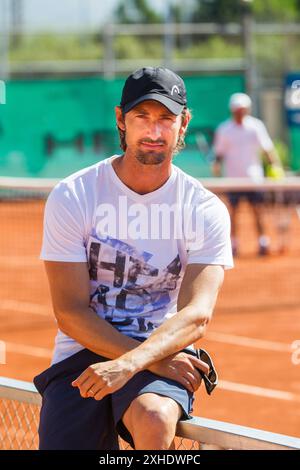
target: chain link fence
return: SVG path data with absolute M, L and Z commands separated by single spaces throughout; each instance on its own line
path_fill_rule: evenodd
M 0 450 L 34 450 L 38 449 L 38 433 L 39 417 L 41 402 L 41 398 L 33 385 L 25 382 L 18 381 L 14 381 L 10 379 L 0 378 Z M 177 450 L 199 450 L 200 446 L 198 442 L 181 437 L 176 437 L 175 444 Z M 119 443 L 121 450 L 132 450 L 128 443 L 120 439 Z
M 37 434 L 39 419 L 39 405 L 19 402 L 15 400 L 5 399 L 0 399 L 0 450 L 34 450 L 38 448 L 38 434 Z

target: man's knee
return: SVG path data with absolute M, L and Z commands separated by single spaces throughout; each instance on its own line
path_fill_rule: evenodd
M 146 402 L 138 402 L 133 404 L 132 413 L 132 419 L 136 424 L 140 424 L 144 427 L 148 427 L 149 425 L 152 427 L 167 428 L 170 423 L 170 417 L 168 411 L 169 407 L 165 404 L 161 404 L 159 399 L 157 403 L 152 401 Z
M 167 448 L 171 444 L 175 434 L 177 422 L 180 418 L 182 411 L 179 405 L 173 400 L 167 397 L 161 397 L 154 394 L 144 394 L 134 400 L 123 417 L 123 421 L 132 436 L 136 446 L 142 445 L 143 447 L 148 444 L 154 446 Z

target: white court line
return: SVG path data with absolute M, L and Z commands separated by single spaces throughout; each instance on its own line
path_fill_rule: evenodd
M 287 352 L 291 353 L 292 349 L 291 344 L 258 339 L 243 336 L 227 334 L 223 333 L 212 332 L 208 332 L 204 338 L 210 341 L 214 341 L 223 343 L 236 345 L 250 347 L 254 348 L 267 350 L 281 352 Z
M 265 388 L 232 382 L 230 381 L 220 380 L 218 386 L 220 388 L 224 390 L 229 391 L 247 394 L 253 395 L 261 397 L 276 399 L 287 401 L 296 401 L 300 402 L 300 396 L 289 392 L 278 390 Z
M 300 396 L 297 395 L 290 392 L 266 388 L 244 384 L 232 382 L 233 381 L 220 380 L 217 388 L 227 391 L 246 394 L 261 397 L 286 401 L 293 401 L 300 402 Z M 43 348 L 8 342 L 5 342 L 7 352 L 14 353 L 36 357 L 42 358 L 51 359 L 54 352 L 50 349 Z
M 280 352 L 292 352 L 292 348 L 291 344 L 247 337 L 243 336 L 224 333 L 214 332 L 211 331 L 206 334 L 204 338 L 209 341 L 212 341 L 235 345 Z M 2 300 L 0 303 L 0 310 L 9 310 L 23 313 L 26 312 L 33 314 L 44 316 L 53 316 L 52 306 L 13 300 Z
M 220 343 L 230 344 L 261 349 L 280 352 L 292 352 L 291 344 L 253 338 L 237 335 L 215 332 L 210 331 L 203 338 L 209 341 L 222 342 Z M 33 314 L 44 316 L 53 316 L 53 312 L 51 306 L 20 301 L 14 300 L 2 300 L 0 303 L 0 310 L 9 310 L 23 313 L 26 312 Z
M 14 353 L 42 358 L 47 358 L 47 359 L 52 357 L 53 351 L 50 349 L 20 344 L 8 342 L 5 341 L 6 349 L 7 352 Z
M 0 302 L 0 310 L 7 310 L 24 313 L 25 312 L 38 315 L 44 316 L 48 316 L 48 317 L 52 315 L 52 308 L 49 306 L 45 305 L 26 302 L 24 302 L 20 300 L 3 300 L 1 301 Z
M 300 402 L 300 396 L 289 392 L 244 384 L 232 382 L 233 381 L 219 380 L 218 388 L 223 390 L 257 396 L 266 398 L 283 400 L 284 401 L 295 401 Z M 50 349 L 43 348 L 8 342 L 5 342 L 7 352 L 14 353 L 36 357 L 42 358 L 51 359 L 54 352 Z

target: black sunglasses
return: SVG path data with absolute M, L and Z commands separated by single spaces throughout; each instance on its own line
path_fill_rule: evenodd
M 204 381 L 205 387 L 208 394 L 210 395 L 218 383 L 218 376 L 215 368 L 211 358 L 207 351 L 203 349 L 200 348 L 195 350 L 198 359 L 202 360 L 204 362 L 209 366 L 209 370 L 208 374 L 205 374 L 202 370 L 198 369 L 199 372 Z

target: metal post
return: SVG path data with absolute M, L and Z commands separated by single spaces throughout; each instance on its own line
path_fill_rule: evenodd
M 252 0 L 241 0 L 242 4 L 242 9 L 243 37 L 244 49 L 246 65 L 245 71 L 246 85 L 246 89 L 247 93 L 251 96 L 253 103 L 253 110 L 255 114 L 257 107 L 257 77 L 255 60 L 253 34 L 253 24 L 252 5 Z
M 173 26 L 173 17 L 172 6 L 172 2 L 171 0 L 167 3 L 166 8 L 167 8 L 166 13 L 165 25 L 164 30 L 165 30 L 164 37 L 164 65 L 167 67 L 171 67 L 173 56 L 174 44 L 175 34 Z
M 10 43 L 13 48 L 19 46 L 22 39 L 23 19 L 23 0 L 10 0 L 10 26 L 11 36 Z
M 2 21 L 0 23 L 0 80 L 7 80 L 9 76 L 9 43 L 8 20 L 8 0 L 0 0 L 0 8 Z
M 113 41 L 114 39 L 114 29 L 113 24 L 107 23 L 109 24 L 104 25 L 103 32 L 104 55 L 104 60 L 103 58 L 104 65 L 103 69 L 104 77 L 109 78 L 115 78 L 115 58 Z

